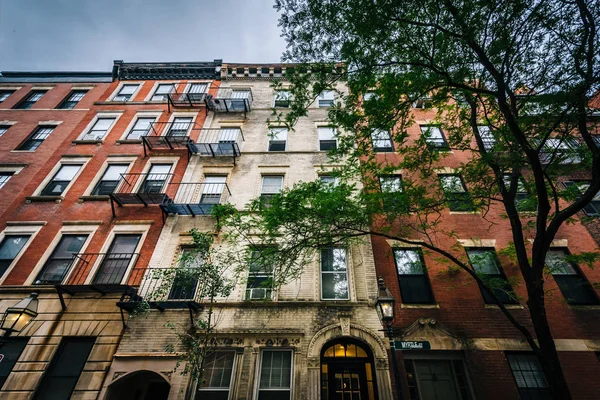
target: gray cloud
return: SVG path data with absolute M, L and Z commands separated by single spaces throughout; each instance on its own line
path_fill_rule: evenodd
M 277 14 L 273 7 L 273 0 L 127 0 L 0 0 L 0 70 L 70 70 L 109 71 L 113 60 L 138 61 L 209 61 L 218 58 L 231 62 L 279 62 L 285 44 L 277 24 Z

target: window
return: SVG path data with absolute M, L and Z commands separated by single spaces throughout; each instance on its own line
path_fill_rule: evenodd
M 154 123 L 156 119 L 155 117 L 138 117 L 134 125 L 131 129 L 127 136 L 127 140 L 137 140 L 144 136 L 148 136 L 152 127 L 152 123 Z
M 287 139 L 288 129 L 284 128 L 271 128 L 270 133 L 268 151 L 286 151 L 286 143 Z
M 12 337 L 8 338 L 4 338 L 0 348 L 3 355 L 2 361 L 0 364 L 0 390 L 2 388 L 28 342 L 29 338 Z
M 526 353 L 515 353 L 511 354 L 505 354 L 517 385 L 518 390 L 521 399 L 526 400 L 540 400 L 551 399 L 550 393 L 547 381 L 545 377 L 538 359 L 535 355 Z
M 73 109 L 78 103 L 85 95 L 87 92 L 87 90 L 72 90 L 69 95 L 65 98 L 57 108 L 60 109 Z
M 515 196 L 515 205 L 518 211 L 535 211 L 537 207 L 537 202 L 536 204 L 535 198 L 531 197 L 529 193 L 525 187 L 525 185 L 521 176 L 519 176 L 517 182 L 517 190 Z M 504 175 L 503 177 L 506 189 L 510 191 L 511 175 Z
M 6 100 L 9 96 L 15 92 L 15 90 L 0 90 L 0 103 Z
M 410 400 L 440 399 L 469 400 L 473 398 L 470 387 L 468 377 L 462 359 L 453 357 L 450 359 L 420 359 L 413 356 L 412 352 L 404 352 L 405 356 L 404 361 L 408 386 L 408 390 L 410 394 Z
M 8 132 L 7 131 L 10 127 L 10 125 L 0 125 L 0 135 L 1 137 L 4 133 Z
M 565 181 L 564 184 L 568 189 L 574 191 L 577 195 L 578 199 L 589 187 L 591 182 L 583 181 Z M 583 207 L 583 211 L 589 216 L 600 216 L 600 192 L 598 192 L 593 198 L 590 203 Z
M 321 250 L 321 297 L 325 300 L 349 300 L 349 295 L 346 250 L 339 248 L 325 248 Z
M 326 91 L 324 91 L 319 94 L 318 99 L 318 106 L 321 107 L 332 107 L 334 104 L 334 91 L 330 90 Z
M 119 182 L 122 178 L 121 174 L 124 174 L 127 170 L 130 164 L 110 164 L 106 169 L 102 177 L 98 183 L 97 183 L 92 192 L 92 195 L 109 195 L 114 192 L 115 189 Z
M 473 208 L 472 200 L 460 175 L 448 174 L 440 174 L 439 178 L 442 188 L 445 193 L 446 201 L 450 210 L 453 211 L 471 211 Z
M 116 101 L 126 102 L 131 100 L 134 94 L 137 90 L 139 86 L 138 84 L 124 84 L 119 91 L 116 96 L 111 100 Z
M 225 189 L 227 176 L 205 176 L 203 184 L 201 199 L 200 204 L 220 204 Z
M 92 337 L 63 337 L 59 346 L 46 372 L 43 376 L 34 396 L 34 400 L 66 400 L 70 399 L 73 392 L 93 347 L 96 339 Z
M 291 99 L 291 95 L 290 91 L 284 90 L 280 90 L 275 92 L 274 106 L 277 108 L 288 108 L 290 107 Z
M 261 198 L 263 204 L 268 206 L 272 198 L 282 190 L 283 186 L 283 176 L 277 175 L 262 175 Z
M 204 361 L 204 370 L 202 380 L 199 384 L 197 393 L 195 399 L 228 400 L 232 382 L 235 356 L 235 352 L 231 351 L 218 351 L 208 354 Z
M 62 237 L 35 280 L 34 284 L 57 284 L 61 283 L 68 273 L 68 269 L 70 266 L 74 255 L 79 253 L 88 237 L 88 235 L 65 234 Z
M 514 292 L 501 268 L 498 258 L 494 249 L 484 248 L 471 248 L 466 250 L 468 257 L 473 269 L 477 274 L 493 292 L 496 298 L 505 304 L 515 304 L 516 300 Z M 486 304 L 495 304 L 493 299 L 481 285 L 480 290 Z
M 431 101 L 431 97 L 427 96 L 417 99 L 413 104 L 413 108 L 422 109 L 430 108 L 432 105 Z
M 15 173 L 11 172 L 0 172 L 0 189 L 8 182 L 13 175 Z
M 488 152 L 492 151 L 496 143 L 496 140 L 493 134 L 492 134 L 489 126 L 484 125 L 482 126 L 478 126 L 478 131 L 481 139 L 483 143 L 484 149 Z
M 377 129 L 371 133 L 371 137 L 374 151 L 379 152 L 390 152 L 394 151 L 391 136 L 389 131 Z
M 63 194 L 68 186 L 82 167 L 82 165 L 62 165 L 57 172 L 48 184 L 44 188 L 41 193 L 41 196 L 59 196 Z
M 555 163 L 562 164 L 576 164 L 580 162 L 580 158 L 577 152 L 578 144 L 574 140 L 568 139 L 549 138 L 545 141 L 544 145 L 540 151 L 540 159 L 543 164 Z
M 18 150 L 35 151 L 42 143 L 54 130 L 55 126 L 38 126 L 34 132 L 28 137 L 28 139 L 19 146 Z
M 116 119 L 115 117 L 99 117 L 95 122 L 92 127 L 80 140 L 101 140 L 105 137 L 112 126 Z
M 248 279 L 246 289 L 246 300 L 269 300 L 272 298 L 273 284 L 273 266 L 268 263 L 268 259 L 276 249 L 269 247 L 254 248 L 250 254 Z
M 402 179 L 401 175 L 384 175 L 379 177 L 380 188 L 383 193 L 397 193 L 402 192 Z
M 171 176 L 171 172 L 172 164 L 152 164 L 138 192 L 141 193 L 151 194 L 155 194 L 164 193 L 165 187 L 167 181 Z
M 402 195 L 403 190 L 402 175 L 384 175 L 379 177 L 379 181 L 383 205 L 385 209 L 395 208 L 401 212 L 409 212 L 409 205 L 406 197 Z
M 431 304 L 435 303 L 422 254 L 419 249 L 393 249 L 397 269 L 402 299 L 403 303 L 412 304 Z
M 28 241 L 32 235 L 6 235 L 0 244 L 0 277 L 2 277 L 19 254 L 25 245 Z
M 339 182 L 337 177 L 330 175 L 320 175 L 319 177 L 320 183 L 321 181 L 324 185 L 331 186 L 337 186 Z
M 175 90 L 175 85 L 171 83 L 169 84 L 159 84 L 156 89 L 151 99 L 151 101 L 167 101 L 168 97 L 168 93 L 169 94 Z
M 594 290 L 586 278 L 582 274 L 577 264 L 566 260 L 568 253 L 566 249 L 559 249 L 555 248 L 549 250 L 546 255 L 546 264 L 553 276 L 561 292 L 565 298 L 568 304 L 575 305 L 584 305 L 588 304 L 592 305 L 599 304 L 598 298 Z
M 335 128 L 331 127 L 318 127 L 319 149 L 321 151 L 326 151 L 337 148 L 337 141 Z
M 436 126 L 429 126 L 421 125 L 420 128 L 422 133 L 425 138 L 426 143 L 434 150 L 449 150 L 449 146 L 442 131 L 440 127 Z
M 13 108 L 16 109 L 28 109 L 32 107 L 37 101 L 43 97 L 43 95 L 48 91 L 44 90 L 33 90 L 29 92 L 29 93 L 23 100 L 16 104 Z
M 188 94 L 188 98 L 193 101 L 200 101 L 204 99 L 205 95 L 205 93 L 208 87 L 208 83 L 194 83 L 190 84 L 187 92 Z
M 141 234 L 116 234 L 96 273 L 92 282 L 94 284 L 121 284 L 122 281 L 132 261 L 137 261 L 138 254 L 134 253 L 141 239 Z
M 175 273 L 168 297 L 169 300 L 195 300 L 195 296 L 199 277 L 198 270 L 204 263 L 200 253 L 196 251 L 193 247 L 183 247 L 181 251 L 181 255 L 178 268 Z
M 171 123 L 171 125 L 166 135 L 167 136 L 173 136 L 182 137 L 187 136 L 192 123 L 193 119 L 192 117 L 175 117 Z
M 292 350 L 262 350 L 261 365 L 259 381 L 258 400 L 289 400 L 291 396 L 292 360 Z
M 376 99 L 378 99 L 379 96 L 374 92 L 370 91 L 365 93 L 364 92 L 363 99 L 364 101 L 368 101 L 375 98 Z

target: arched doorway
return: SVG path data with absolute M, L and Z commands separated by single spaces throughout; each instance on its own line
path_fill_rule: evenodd
M 170 385 L 160 374 L 147 370 L 143 370 L 130 373 L 113 382 L 108 388 L 106 400 L 167 400 L 170 389 Z
M 321 400 L 374 400 L 378 399 L 372 352 L 367 345 L 357 340 L 349 338 L 344 338 L 326 343 L 321 352 Z

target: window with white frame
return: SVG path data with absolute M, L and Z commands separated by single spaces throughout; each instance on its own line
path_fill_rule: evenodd
M 271 264 L 270 259 L 276 249 L 269 247 L 257 247 L 252 250 L 250 254 L 248 278 L 246 288 L 246 300 L 268 300 L 272 299 L 273 289 L 274 269 Z
M 283 175 L 262 175 L 261 194 L 261 199 L 264 205 L 268 205 L 273 197 L 277 194 L 280 193 L 283 187 Z
M 569 190 L 577 194 L 577 198 L 581 197 L 588 189 L 590 186 L 590 181 L 565 181 L 564 184 Z M 600 191 L 595 194 L 595 195 L 589 203 L 583 207 L 583 211 L 589 216 L 600 216 Z
M 119 91 L 114 97 L 112 100 L 115 101 L 127 102 L 132 100 L 134 94 L 137 90 L 139 88 L 139 84 L 123 84 Z
M 548 138 L 545 142 L 540 152 L 540 159 L 543 164 L 555 163 L 562 164 L 575 164 L 580 163 L 581 159 L 578 153 L 578 143 L 574 140 L 568 138 L 564 139 L 556 138 Z
M 339 182 L 338 178 L 336 176 L 323 174 L 318 176 L 321 183 L 330 187 L 337 186 Z
M 4 135 L 10 127 L 10 125 L 0 125 L 0 136 Z
M 486 291 L 483 285 L 487 285 L 491 290 L 496 298 L 505 304 L 513 304 L 517 302 L 515 294 L 504 273 L 494 248 L 481 248 L 467 248 L 466 251 L 471 265 L 476 273 L 484 282 L 479 284 L 484 301 L 488 304 L 495 304 L 494 298 Z
M 379 177 L 380 188 L 383 193 L 397 193 L 402 192 L 402 175 L 383 175 Z
M 347 264 L 346 250 L 341 248 L 323 248 L 321 251 L 321 297 L 325 300 L 349 300 L 349 290 Z
M 290 400 L 291 396 L 292 374 L 292 358 L 293 360 L 292 350 L 276 350 L 262 349 L 258 393 L 258 400 Z
M 85 95 L 88 91 L 87 89 L 82 89 L 78 90 L 72 90 L 66 98 L 61 102 L 57 108 L 60 109 L 73 109 Z
M 169 83 L 167 84 L 158 84 L 158 85 L 152 97 L 151 96 L 151 101 L 167 101 L 168 97 L 168 94 L 172 93 L 175 89 L 175 85 L 173 83 Z
M 335 128 L 331 127 L 318 127 L 319 151 L 326 151 L 338 148 L 337 147 L 337 141 Z
M 290 107 L 291 99 L 291 92 L 288 90 L 277 90 L 279 91 L 275 91 L 274 106 L 277 108 L 288 108 Z
M 53 131 L 55 128 L 55 126 L 38 126 L 34 132 L 28 137 L 26 141 L 19 146 L 18 150 L 27 151 L 35 151 Z
M 109 164 L 106 169 L 102 177 L 98 182 L 92 191 L 92 195 L 109 195 L 114 192 L 115 189 L 122 178 L 121 174 L 124 174 L 127 170 L 130 164 Z
M 35 280 L 33 284 L 54 284 L 61 283 L 69 272 L 68 269 L 72 262 L 74 255 L 80 252 L 88 237 L 88 234 L 64 234 L 47 260 Z
M 216 400 L 228 400 L 233 381 L 233 376 L 235 356 L 235 351 L 222 351 L 218 350 L 208 354 L 204 361 L 204 367 L 202 379 L 198 384 L 195 400 L 213 399 Z
M 320 93 L 318 97 L 318 106 L 321 107 L 332 107 L 334 104 L 334 100 L 335 92 L 332 90 L 328 90 Z
M 271 128 L 270 130 L 268 151 L 286 151 L 286 145 L 288 132 L 288 128 Z
M 531 196 L 525 186 L 522 175 L 517 178 L 517 189 L 515 195 L 515 205 L 518 211 L 536 211 L 537 205 L 535 198 Z M 503 178 L 506 189 L 510 191 L 512 178 L 511 175 L 503 175 Z
M 202 185 L 202 193 L 200 203 L 203 204 L 220 204 L 224 193 L 226 188 L 226 184 L 227 176 L 221 175 L 209 175 L 204 178 Z
M 0 90 L 0 103 L 6 100 L 9 96 L 15 92 L 15 90 Z
M 426 143 L 434 150 L 448 150 L 449 146 L 441 129 L 439 126 L 421 125 L 420 128 L 422 133 L 425 138 Z
M 393 151 L 393 146 L 391 136 L 389 131 L 380 129 L 376 129 L 371 132 L 371 137 L 373 146 L 373 150 L 377 152 L 389 152 Z
M 490 127 L 486 125 L 482 125 L 477 127 L 480 137 L 483 143 L 484 149 L 488 152 L 492 151 L 496 143 L 496 140 L 490 129 Z
M 0 172 L 0 189 L 4 187 L 4 186 L 10 179 L 14 174 L 14 172 Z
M 139 139 L 143 136 L 147 136 L 149 134 L 152 127 L 152 123 L 154 123 L 156 119 L 155 117 L 138 117 L 135 123 L 129 132 L 126 138 L 129 140 L 135 140 Z
M 233 89 L 232 92 L 232 99 L 249 99 L 250 97 L 250 90 L 248 89 Z
M 208 87 L 208 83 L 192 83 L 188 86 L 187 90 L 188 98 L 191 100 L 196 101 L 200 101 L 204 99 Z
M 114 123 L 117 117 L 98 117 L 90 129 L 80 140 L 103 140 Z
M 180 137 L 187 136 L 192 124 L 193 117 L 175 117 L 170 124 L 166 136 L 175 136 Z
M 47 91 L 48 90 L 31 90 L 26 97 L 14 106 L 13 109 L 27 109 L 31 108 L 34 104 L 42 98 Z
M 46 185 L 39 195 L 43 196 L 58 196 L 63 195 L 66 189 L 82 167 L 84 164 L 62 164 L 59 169 L 54 175 L 52 179 Z
M 19 254 L 31 237 L 31 234 L 10 234 L 5 236 L 0 244 L 0 277 L 2 277 Z

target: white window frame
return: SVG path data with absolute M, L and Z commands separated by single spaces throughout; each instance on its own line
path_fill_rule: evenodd
M 6 131 L 2 133 L 0 133 L 0 137 L 2 137 L 11 127 L 17 123 L 17 121 L 16 121 L 2 120 L 4 121 L 0 121 L 0 126 L 4 126 L 6 127 Z
M 129 81 L 122 81 L 113 92 L 109 98 L 108 101 L 128 102 L 133 102 L 138 93 L 141 89 L 145 82 L 143 81 L 127 82 Z M 114 100 L 118 95 L 122 89 L 125 85 L 137 85 L 136 89 L 132 94 L 129 100 L 125 101 L 121 100 Z
M 290 396 L 290 400 L 294 399 L 294 390 L 295 356 L 294 358 L 295 352 L 293 348 L 260 348 L 260 356 L 257 361 L 258 362 L 257 369 L 255 388 L 255 398 L 258 399 L 261 390 L 260 385 L 261 376 L 262 372 L 262 363 L 263 359 L 264 351 L 286 351 L 291 353 L 290 366 L 290 386 L 289 390 Z M 279 389 L 263 389 L 264 391 L 277 390 Z
M 330 150 L 321 150 L 321 141 L 324 140 L 335 140 L 336 144 L 335 143 L 336 149 L 339 147 L 339 142 L 337 136 L 337 130 L 336 128 L 326 124 L 324 125 L 317 125 L 317 141 L 318 147 L 317 151 L 321 151 L 325 152 Z M 333 132 L 333 138 L 331 139 L 321 139 L 320 129 L 331 129 Z
M 206 94 L 209 92 L 211 85 L 211 81 L 188 81 L 186 85 L 185 86 L 183 93 L 189 93 L 189 89 L 190 90 L 192 85 L 197 84 L 203 84 L 207 85 L 206 89 L 204 92 L 200 92 Z
M 277 100 L 286 100 L 290 103 L 292 102 L 293 98 L 292 94 L 290 90 L 291 89 L 287 89 L 283 88 L 285 89 L 274 90 L 273 101 L 273 108 L 288 109 L 290 108 L 290 105 L 286 106 L 287 107 L 281 106 L 277 106 L 276 104 Z M 286 95 L 287 99 L 282 98 L 278 98 L 278 94 L 283 92 L 288 94 Z
M 269 131 L 267 147 L 267 152 L 276 152 L 287 151 L 288 135 L 289 131 L 286 127 L 282 127 L 272 126 L 274 127 L 269 127 Z M 284 150 L 272 150 L 274 151 L 269 150 L 272 141 L 280 142 L 284 142 Z M 280 136 L 284 136 L 283 140 Z
M 16 164 L 12 166 L 8 164 L 0 164 L 0 173 L 9 173 L 13 174 L 11 176 L 0 188 L 1 189 L 16 175 L 18 175 L 26 166 L 26 164 Z
M 81 167 L 67 186 L 60 196 L 63 199 L 77 180 L 85 168 L 87 164 L 91 159 L 92 155 L 86 157 L 66 158 L 61 159 L 53 168 L 46 177 L 36 189 L 32 196 L 40 196 L 43 190 L 54 177 L 63 165 L 81 165 Z
M 228 391 L 228 399 L 231 399 L 235 386 L 235 380 L 237 372 L 238 352 L 234 349 L 229 348 L 227 349 L 222 349 L 218 348 L 214 350 L 214 353 L 233 353 L 234 357 L 233 358 L 232 373 L 231 371 L 230 384 L 227 389 L 206 387 L 207 388 L 201 388 L 197 379 L 194 384 L 195 388 L 194 394 L 198 392 L 221 392 Z
M 317 98 L 317 104 L 318 108 L 328 108 L 332 107 L 335 103 L 335 90 L 331 89 L 327 89 L 329 90 L 324 90 L 320 93 L 319 94 Z M 321 105 L 321 101 L 331 101 L 331 104 L 325 105 Z
M 166 156 L 162 157 L 150 157 L 146 163 L 141 173 L 144 174 L 148 174 L 150 170 L 154 164 L 171 164 L 171 168 L 169 173 L 173 174 L 175 171 L 180 157 L 176 156 L 170 156 L 172 157 Z M 133 192 L 137 192 L 143 184 L 145 179 L 138 179 L 132 191 Z
M 102 178 L 111 164 L 130 164 L 125 173 L 130 172 L 134 164 L 136 157 L 110 157 L 110 155 L 104 162 L 101 168 L 98 169 L 98 171 L 84 192 L 82 196 L 91 196 L 91 193 Z
M 169 84 L 173 85 L 173 92 L 176 92 L 180 83 L 180 81 L 158 81 L 156 82 L 155 82 L 152 88 L 149 93 L 145 99 L 145 101 L 155 103 L 163 103 L 169 101 L 167 100 L 152 100 L 155 95 L 160 85 L 169 85 Z
M 120 118 L 124 114 L 121 112 L 107 112 L 109 113 L 102 112 L 98 112 L 90 122 L 83 130 L 79 137 L 76 139 L 79 141 L 84 140 L 88 141 L 89 140 L 93 141 L 104 142 L 108 137 L 114 128 L 117 124 Z M 115 119 L 107 131 L 103 138 L 98 140 L 94 139 L 84 139 L 87 134 L 88 136 L 97 121 L 102 118 L 115 118 Z
M 352 300 L 351 287 L 350 264 L 350 252 L 348 248 L 340 247 L 326 247 L 319 249 L 319 271 L 320 301 L 340 301 L 344 302 Z M 331 274 L 340 273 L 342 272 L 330 271 L 323 271 L 322 258 L 322 251 L 326 249 L 339 250 L 343 250 L 345 254 L 345 260 L 346 268 L 344 272 L 346 275 L 347 287 L 348 289 L 347 298 L 323 298 L 323 273 Z
M 163 111 L 140 111 L 135 114 L 119 139 L 121 141 L 140 141 L 143 139 L 127 139 L 130 133 L 139 118 L 154 118 L 154 122 L 157 122 L 162 115 Z
M 45 221 L 33 222 L 27 225 L 12 225 L 9 220 L 5 229 L 0 234 L 0 244 L 6 236 L 21 235 L 30 235 L 30 237 L 21 250 L 13 260 L 5 272 L 3 276 L 0 277 L 0 284 L 3 284 L 21 258 L 25 253 L 40 231 L 46 223 Z
M 175 120 L 175 118 L 192 118 L 187 134 L 189 136 L 191 132 L 194 128 L 198 114 L 197 112 L 175 112 L 173 113 L 172 113 L 167 123 L 167 126 L 171 127 L 171 125 Z M 166 136 L 167 132 L 166 128 L 161 132 L 161 136 Z

